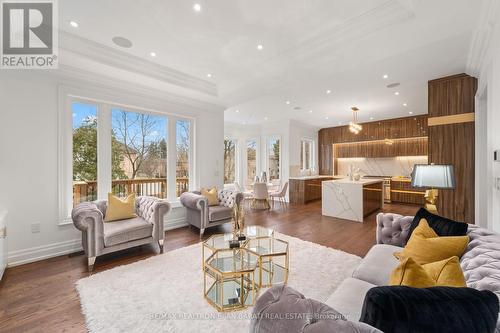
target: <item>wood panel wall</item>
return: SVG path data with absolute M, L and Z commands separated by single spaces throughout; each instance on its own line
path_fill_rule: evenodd
M 384 157 L 409 156 L 426 156 L 428 153 L 428 141 L 427 137 L 421 137 L 417 138 L 396 139 L 391 145 L 387 144 L 383 141 L 373 141 L 350 143 L 333 144 L 334 156 L 337 158 L 342 158 L 363 157 L 367 158 Z
M 333 148 L 333 144 L 373 141 L 376 140 L 410 138 L 424 137 L 428 135 L 427 115 L 415 116 L 363 123 L 363 130 L 357 135 L 350 132 L 347 126 L 341 126 L 321 129 L 318 134 L 319 150 L 319 173 L 327 175 L 333 173 L 334 153 Z M 371 156 L 374 157 L 382 157 L 380 156 Z
M 473 121 L 463 122 L 458 122 L 450 118 L 451 123 L 434 126 L 429 126 L 429 163 L 444 164 L 450 164 L 454 166 L 456 186 L 455 190 L 440 190 L 437 205 L 439 214 L 452 219 L 469 223 L 474 223 L 474 196 L 475 186 L 474 182 L 475 136 L 475 126 Z M 461 74 L 434 80 L 428 82 L 428 109 L 430 118 L 469 114 L 474 112 L 474 98 L 477 88 L 477 79 L 465 74 Z

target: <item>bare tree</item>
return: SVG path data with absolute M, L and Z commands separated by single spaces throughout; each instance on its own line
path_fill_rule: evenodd
M 114 128 L 116 131 L 115 135 L 119 141 L 123 143 L 121 146 L 122 151 L 125 158 L 130 164 L 132 171 L 131 178 L 135 180 L 141 167 L 147 159 L 151 149 L 157 146 L 158 142 L 152 140 L 151 142 L 156 124 L 154 119 L 150 115 L 139 113 L 132 113 L 124 111 L 121 111 L 116 114 Z
M 224 183 L 230 183 L 235 181 L 235 143 L 234 141 L 229 139 L 225 139 L 224 142 Z

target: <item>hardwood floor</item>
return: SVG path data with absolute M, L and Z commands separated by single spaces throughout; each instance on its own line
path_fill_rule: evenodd
M 71 254 L 7 269 L 3 279 L 0 283 L 0 332 L 86 332 L 84 318 L 80 310 L 80 303 L 74 285 L 77 280 L 88 275 L 85 256 L 81 254 Z M 304 205 L 291 205 L 287 208 L 276 205 L 276 209 L 271 211 L 254 211 L 246 214 L 246 225 L 260 225 L 274 228 L 278 232 L 362 256 L 366 253 L 375 242 L 375 219 L 377 212 L 366 217 L 364 223 L 353 222 L 321 216 L 321 202 L 314 202 Z M 95 273 L 118 266 L 128 264 L 157 254 L 157 248 L 148 245 L 97 258 Z M 198 230 L 185 227 L 166 232 L 165 252 L 200 242 Z M 407 215 L 412 215 L 418 210 L 418 206 L 394 205 L 386 204 L 383 211 Z M 206 230 L 205 238 L 215 233 L 230 231 L 230 224 Z

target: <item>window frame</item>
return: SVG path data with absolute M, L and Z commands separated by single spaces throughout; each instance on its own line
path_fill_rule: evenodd
M 269 182 L 270 180 L 270 167 L 269 163 L 270 149 L 270 141 L 273 140 L 279 140 L 279 178 L 277 178 L 280 182 L 283 178 L 283 174 L 282 176 L 283 171 L 282 164 L 282 155 L 283 143 L 282 136 L 280 135 L 270 135 L 266 137 L 265 144 L 265 169 L 267 174 L 267 178 Z
M 244 152 L 244 165 L 243 169 L 242 182 L 243 182 L 242 186 L 246 186 L 248 179 L 247 180 L 248 172 L 248 143 L 251 142 L 255 142 L 256 157 L 255 166 L 256 170 L 255 172 L 257 177 L 259 175 L 261 171 L 260 164 L 260 139 L 257 137 L 252 137 L 250 138 L 245 139 Z M 253 182 L 253 179 L 250 181 Z
M 189 132 L 190 144 L 189 155 L 189 191 L 195 189 L 198 183 L 198 176 L 196 172 L 196 118 L 150 108 L 135 106 L 137 105 L 115 102 L 119 99 L 128 101 L 129 97 L 123 96 L 114 97 L 103 96 L 95 91 L 59 86 L 58 115 L 58 214 L 57 225 L 72 225 L 71 212 L 73 205 L 73 125 L 72 104 L 76 102 L 95 105 L 97 109 L 98 124 L 97 141 L 98 160 L 97 165 L 97 200 L 105 200 L 112 187 L 111 149 L 112 109 L 118 109 L 129 112 L 142 113 L 165 117 L 167 122 L 167 200 L 173 204 L 180 200 L 176 195 L 176 158 L 170 158 L 172 152 L 176 152 L 176 130 L 175 126 L 178 120 L 190 121 Z
M 300 143 L 300 161 L 302 161 L 301 165 L 300 166 L 300 171 L 314 170 L 316 168 L 315 161 L 316 161 L 315 156 L 315 140 L 310 138 L 302 137 Z M 305 147 L 304 143 L 309 143 L 310 145 L 309 164 L 310 168 L 305 168 L 306 164 L 306 160 Z
M 234 160 L 235 158 L 234 164 L 235 162 L 234 169 L 234 173 L 235 173 L 234 177 L 234 182 L 232 182 L 232 183 L 226 183 L 223 179 L 224 186 L 231 185 L 235 182 L 240 182 L 239 181 L 240 177 L 240 173 L 239 171 L 240 167 L 239 158 L 239 140 L 236 138 L 228 136 L 225 136 L 224 139 L 225 140 L 233 141 L 235 146 L 235 155 Z M 225 175 L 225 160 L 223 160 L 224 167 L 224 171 L 223 178 Z

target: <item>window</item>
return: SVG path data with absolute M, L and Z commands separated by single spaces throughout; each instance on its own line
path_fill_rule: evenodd
M 176 196 L 179 197 L 183 193 L 189 190 L 190 164 L 190 148 L 191 126 L 190 121 L 184 120 L 178 120 L 176 123 Z
M 275 179 L 280 179 L 280 137 L 272 137 L 268 138 L 267 145 L 267 152 L 268 180 L 271 181 Z
M 74 205 L 82 202 L 107 199 L 107 194 L 111 192 L 118 196 L 123 197 L 131 193 L 175 200 L 183 192 L 188 191 L 193 184 L 194 169 L 191 164 L 193 160 L 193 133 L 194 123 L 191 119 L 133 107 L 124 107 L 113 104 L 72 96 L 68 89 L 62 88 L 59 115 L 59 191 L 59 224 L 71 224 L 70 213 Z
M 73 162 L 72 178 L 73 182 L 73 206 L 81 202 L 96 200 L 97 198 L 97 106 L 95 105 L 76 102 L 71 104 L 73 124 L 72 129 L 72 138 L 73 144 L 72 148 Z
M 314 144 L 313 140 L 307 139 L 302 139 L 301 142 L 301 152 L 300 156 L 301 164 L 301 170 L 309 170 L 314 168 L 314 159 L 313 155 L 314 149 Z
M 254 139 L 247 140 L 246 145 L 247 170 L 246 171 L 247 175 L 246 176 L 246 182 L 249 184 L 253 183 L 254 178 L 257 174 L 257 142 L 255 139 Z
M 120 109 L 112 109 L 111 156 L 112 192 L 116 195 L 122 197 L 132 193 L 163 198 L 167 198 L 167 118 L 150 114 L 125 111 Z
M 231 184 L 235 182 L 236 178 L 236 140 L 229 139 L 225 139 L 224 142 L 224 184 Z

